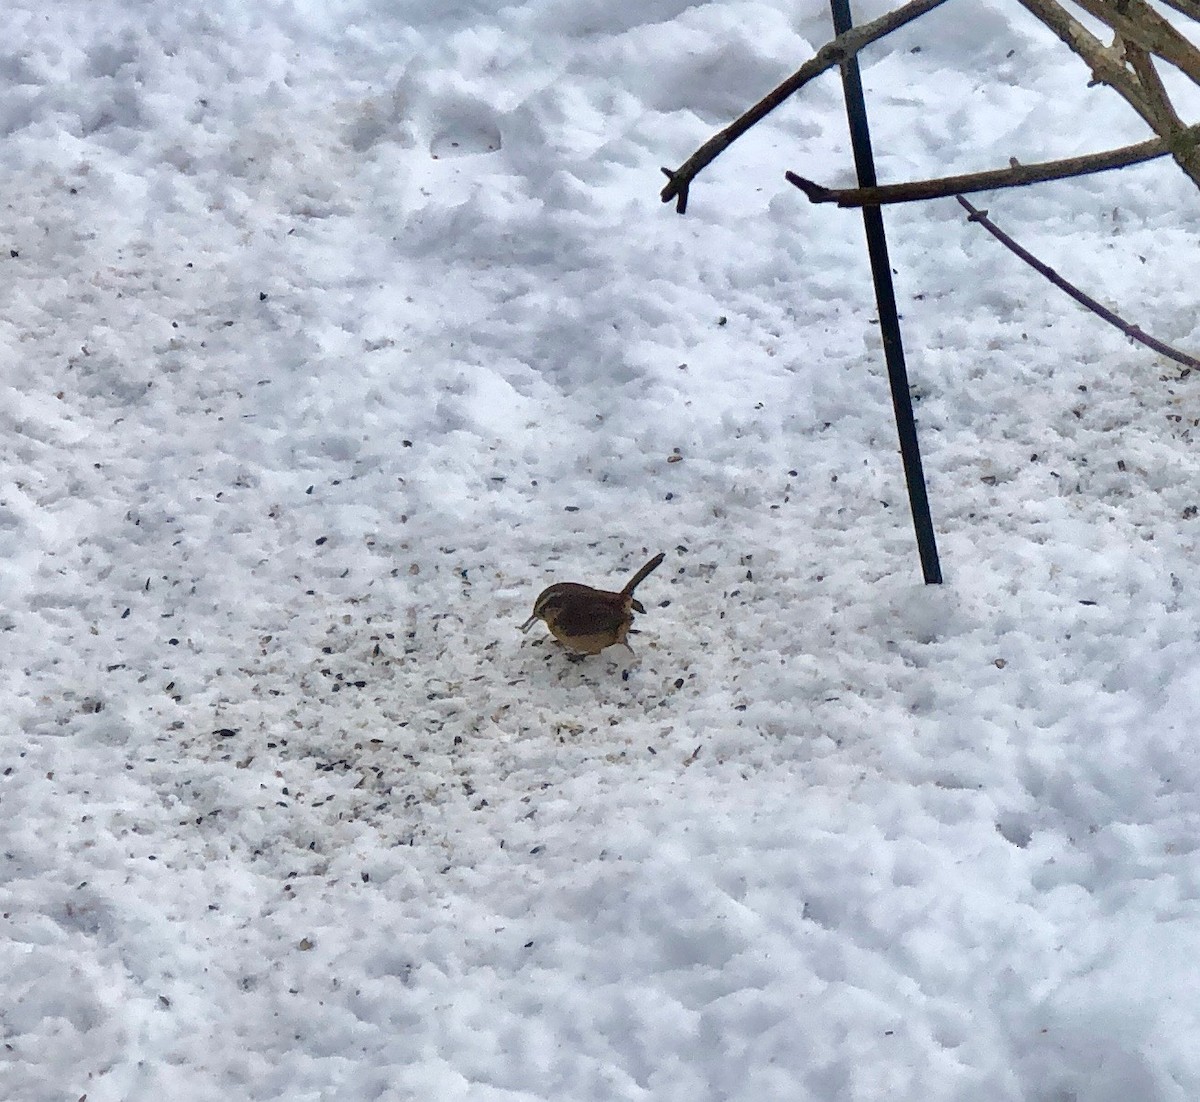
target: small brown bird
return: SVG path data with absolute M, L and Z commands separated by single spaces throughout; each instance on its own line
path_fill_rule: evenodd
M 536 599 L 531 617 L 520 627 L 525 632 L 539 619 L 543 620 L 554 637 L 567 649 L 579 655 L 594 655 L 611 645 L 622 644 L 632 652 L 627 640 L 635 612 L 644 613 L 646 609 L 632 595 L 636 587 L 664 561 L 665 553 L 659 553 L 642 567 L 619 592 L 599 590 L 583 584 L 570 582 L 556 583 L 545 589 Z

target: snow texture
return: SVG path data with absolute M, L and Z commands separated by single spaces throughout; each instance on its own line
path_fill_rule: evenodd
M 786 168 L 834 185 L 853 179 L 839 81 L 823 76 L 738 143 L 696 181 L 686 218 L 658 202 L 662 176 L 830 37 L 828 9 L 791 0 L 306 0 L 193 4 L 10 0 L 0 11 L 4 309 L 0 312 L 0 1096 L 9 1102 L 428 1100 L 432 1102 L 1192 1102 L 1200 1096 L 1200 818 L 1197 380 L 1076 307 L 967 220 L 952 200 L 889 209 L 886 217 L 946 585 L 920 584 L 858 214 L 808 203 L 782 179 Z M 1076 154 L 1147 136 L 1127 108 L 1012 0 L 959 0 L 865 52 L 862 66 L 883 181 Z M 978 199 L 1027 248 L 1166 341 L 1200 348 L 1197 193 L 1164 162 Z M 551 580 L 615 587 L 659 549 L 668 561 L 644 583 L 636 647 L 572 664 L 543 629 L 515 631 Z

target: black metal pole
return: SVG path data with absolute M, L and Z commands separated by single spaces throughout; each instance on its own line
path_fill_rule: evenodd
M 862 211 L 875 290 L 882 337 L 910 504 L 925 584 L 941 583 L 942 578 L 915 425 L 881 208 L 864 206 Z M 840 66 L 859 187 L 874 187 L 877 181 L 858 60 L 854 56 Z M 842 34 L 853 27 L 848 0 L 830 0 L 835 34 Z

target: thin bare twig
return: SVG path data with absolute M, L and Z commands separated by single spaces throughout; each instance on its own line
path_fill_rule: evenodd
M 784 174 L 787 180 L 806 194 L 812 203 L 836 203 L 841 207 L 878 206 L 1018 186 L 1083 175 L 1124 167 L 1164 156 L 1172 151 L 1168 139 L 1156 138 L 1107 152 L 1032 164 L 1014 164 L 1007 168 L 936 179 L 863 188 L 831 189 L 791 172 Z M 1200 141 L 1200 125 L 1184 130 Z
M 869 23 L 853 28 L 822 46 L 814 57 L 736 120 L 704 143 L 677 169 L 662 168 L 669 181 L 662 191 L 661 198 L 664 203 L 676 199 L 676 211 L 681 214 L 686 212 L 690 184 L 701 171 L 743 134 L 812 79 L 852 58 L 865 47 L 946 2 L 946 0 L 912 0 L 899 8 Z
M 1054 270 L 1027 251 L 988 219 L 986 212 L 978 209 L 959 194 L 955 199 L 968 211 L 968 220 L 978 223 L 1015 254 L 1079 303 L 1122 331 L 1130 338 L 1191 369 L 1200 369 L 1200 360 L 1176 349 L 1148 335 L 1139 327 L 1127 322 L 1073 285 Z

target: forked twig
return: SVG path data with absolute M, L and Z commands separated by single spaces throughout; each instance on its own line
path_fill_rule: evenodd
M 1200 53 L 1159 15 L 1139 0 L 1124 0 L 1119 4 L 1106 0 L 1087 0 L 1080 4 L 1112 26 L 1120 26 L 1129 31 L 1127 38 L 1119 31 L 1113 46 L 1107 46 L 1055 0 L 1016 0 L 1056 34 L 1062 42 L 1088 64 L 1094 81 L 1106 84 L 1118 92 L 1154 131 L 1168 142 L 1170 152 L 1181 169 L 1200 188 L 1200 164 L 1195 137 L 1178 132 L 1163 115 L 1157 95 L 1160 87 L 1156 73 L 1150 86 L 1142 82 L 1147 70 L 1133 71 L 1127 63 L 1126 44 L 1133 43 L 1146 53 L 1156 53 L 1178 67 L 1196 82 L 1200 84 Z
M 1196 82 L 1200 84 L 1200 51 L 1167 20 L 1143 0 L 1121 0 L 1117 3 L 1107 0 L 1073 0 L 1077 5 L 1107 25 L 1126 43 L 1134 43 L 1174 65 Z

